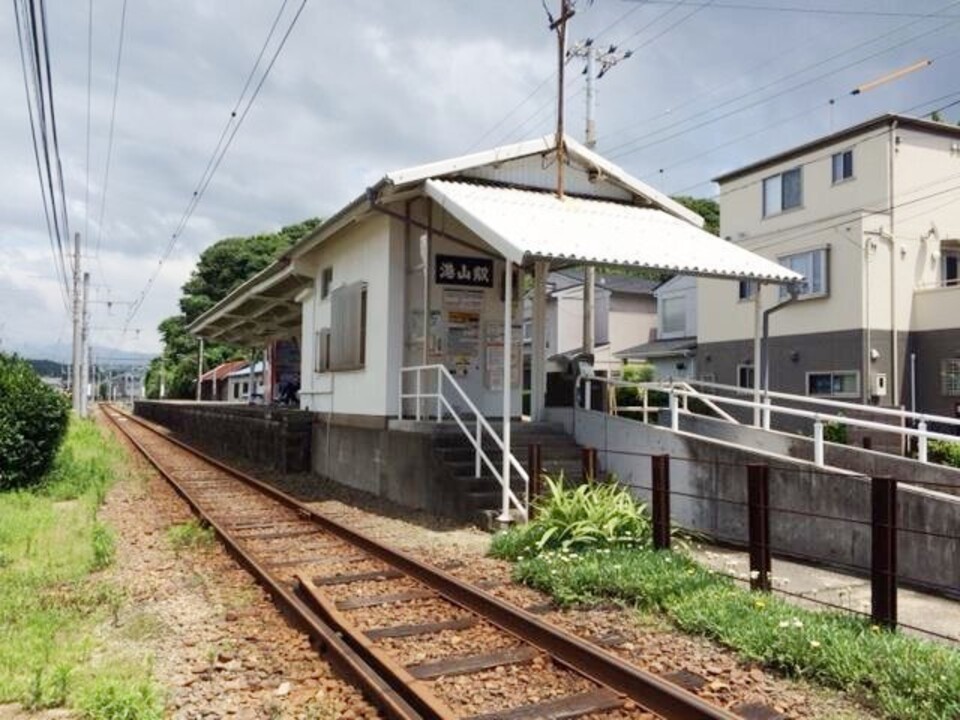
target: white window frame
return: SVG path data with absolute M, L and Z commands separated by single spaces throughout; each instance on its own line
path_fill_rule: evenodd
M 960 248 L 953 246 L 941 249 L 940 270 L 940 285 L 943 287 L 952 287 L 960 285 Z M 948 279 L 947 274 L 948 258 L 955 258 L 957 265 L 958 273 L 958 277 L 952 279 Z
M 686 297 L 682 295 L 675 295 L 666 297 L 659 299 L 659 312 L 660 338 L 687 337 L 687 316 Z M 675 302 L 681 304 L 683 321 L 681 328 L 672 330 L 667 328 L 666 321 L 667 315 L 666 311 L 667 303 Z
M 328 372 L 330 369 L 329 364 L 330 332 L 329 328 L 321 328 L 315 334 L 315 353 L 314 364 L 316 373 L 321 374 Z
M 809 371 L 805 373 L 805 394 L 810 397 L 838 397 L 853 398 L 860 397 L 861 393 L 861 375 L 859 370 L 825 370 L 823 371 Z M 831 393 L 812 393 L 810 390 L 810 384 L 811 376 L 823 375 L 830 376 Z M 855 379 L 855 390 L 851 392 L 833 392 L 834 382 L 834 376 L 853 376 Z
M 755 280 L 740 280 L 738 283 L 738 302 L 752 302 L 755 298 L 760 286 L 759 281 Z
M 831 156 L 831 175 L 832 185 L 836 185 L 851 181 L 855 179 L 855 168 L 854 157 L 852 148 L 848 148 L 837 152 Z M 850 160 L 849 175 L 844 174 L 845 170 L 844 159 L 849 154 Z M 840 171 L 838 176 L 837 169 L 837 164 L 839 160 Z
M 777 262 L 787 268 L 796 269 L 787 263 L 793 258 L 800 258 L 806 256 L 811 256 L 810 273 L 802 273 L 807 279 L 801 286 L 801 290 L 798 299 L 809 299 L 820 298 L 829 296 L 830 286 L 829 278 L 830 262 L 829 246 L 823 246 L 789 253 L 778 257 Z M 810 289 L 804 292 L 803 288 L 810 288 L 813 281 L 813 273 L 814 263 L 819 264 L 820 288 L 816 290 Z M 784 299 L 790 295 L 787 285 L 781 285 L 779 289 L 779 298 Z
M 737 387 L 744 388 L 754 388 L 756 379 L 756 371 L 753 364 L 737 364 L 737 372 L 736 381 Z M 753 381 L 748 384 L 741 384 L 741 373 L 746 370 L 753 374 Z
M 333 281 L 333 266 L 327 266 L 322 269 L 320 275 L 320 300 L 327 300 L 332 289 Z
M 941 361 L 941 394 L 945 397 L 960 397 L 960 357 L 954 357 L 952 358 L 943 358 Z
M 761 184 L 762 218 L 773 217 L 789 211 L 803 208 L 803 177 L 802 166 L 796 166 L 767 177 L 762 180 Z M 785 206 L 783 189 L 784 177 L 795 172 L 799 175 L 799 198 L 795 205 Z M 776 195 L 768 195 L 768 182 L 771 189 L 776 188 Z M 775 202 L 768 202 L 768 197 L 771 201 L 775 197 Z M 776 207 L 770 207 L 771 203 Z

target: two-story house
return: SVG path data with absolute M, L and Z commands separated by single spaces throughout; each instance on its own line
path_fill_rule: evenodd
M 595 367 L 599 370 L 614 370 L 622 362 L 614 355 L 625 348 L 650 339 L 657 325 L 656 302 L 654 293 L 659 281 L 624 274 L 597 272 L 595 282 L 594 307 Z M 583 272 L 581 268 L 569 268 L 549 274 L 547 282 L 545 337 L 548 357 L 575 355 L 581 351 L 583 335 Z M 525 304 L 524 337 L 527 347 L 532 340 L 532 304 L 528 300 Z
M 616 357 L 626 362 L 646 362 L 653 366 L 655 379 L 690 379 L 698 377 L 696 361 L 697 339 L 697 279 L 690 276 L 677 275 L 659 285 L 654 291 L 657 307 L 656 332 L 654 338 L 616 353 Z
M 960 415 L 960 127 L 889 113 L 769 157 L 715 178 L 720 187 L 721 235 L 729 241 L 774 260 L 806 276 L 797 298 L 769 317 L 769 385 L 772 390 L 911 408 L 936 414 Z M 751 386 L 762 381 L 755 370 L 754 339 L 764 312 L 791 299 L 786 289 L 753 283 L 701 278 L 698 282 L 698 372 L 714 376 L 718 382 Z

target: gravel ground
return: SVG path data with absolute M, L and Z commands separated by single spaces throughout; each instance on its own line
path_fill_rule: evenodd
M 289 626 L 263 591 L 251 579 L 219 546 L 175 552 L 167 537 L 168 527 L 192 518 L 184 502 L 139 458 L 131 462 L 131 477 L 113 487 L 99 516 L 115 530 L 117 541 L 116 563 L 107 571 L 107 578 L 126 590 L 126 602 L 117 614 L 117 624 L 103 627 L 104 655 L 151 657 L 156 680 L 167 690 L 169 716 L 175 718 L 378 718 L 378 714 L 353 687 L 336 677 L 328 664 L 311 648 L 306 637 Z
M 748 703 L 766 704 L 789 718 L 805 720 L 813 718 L 855 720 L 877 717 L 842 693 L 826 690 L 801 681 L 788 680 L 754 665 L 739 662 L 733 654 L 710 641 L 679 633 L 658 619 L 613 605 L 602 608 L 555 610 L 541 616 L 584 638 L 592 639 L 614 635 L 623 641 L 607 649 L 641 668 L 663 675 L 681 670 L 694 673 L 707 681 L 698 694 L 726 708 Z M 437 565 L 456 565 L 447 572 L 476 583 L 488 583 L 487 592 L 524 607 L 550 605 L 548 597 L 532 589 L 510 583 L 511 564 L 487 557 L 490 535 L 478 529 L 431 516 L 308 474 L 285 475 L 233 458 L 228 462 L 280 487 L 332 518 Z M 424 621 L 422 611 L 408 621 Z M 427 620 L 446 619 L 430 616 L 427 608 Z M 608 712 L 603 718 L 616 717 Z
M 608 649 L 644 669 L 663 675 L 680 670 L 694 673 L 704 680 L 698 694 L 726 708 L 747 703 L 764 703 L 791 719 L 838 718 L 849 720 L 875 717 L 840 693 L 823 690 L 802 682 L 786 680 L 759 667 L 738 662 L 734 655 L 709 641 L 680 634 L 660 620 L 612 605 L 604 608 L 552 610 L 541 617 L 587 639 L 616 635 L 619 642 Z M 549 598 L 533 590 L 510 583 L 510 564 L 486 557 L 490 536 L 482 531 L 399 506 L 391 502 L 307 474 L 283 475 L 235 458 L 225 458 L 231 465 L 272 483 L 334 519 L 446 569 L 458 577 L 485 585 L 490 593 L 521 606 L 549 607 Z M 507 693 L 515 705 L 514 687 L 522 687 L 526 701 L 547 700 L 536 686 L 529 687 L 530 665 L 516 665 L 485 672 L 483 693 L 467 692 L 476 687 L 476 677 L 453 676 L 441 679 L 434 686 L 440 696 L 456 708 L 478 713 L 500 708 Z M 388 612 L 375 607 L 347 613 L 364 629 L 400 622 L 415 623 L 452 619 L 448 605 L 429 599 L 403 603 L 403 617 L 399 619 L 395 607 Z M 598 718 L 645 717 L 634 708 L 602 714 Z M 389 641 L 407 659 L 416 660 L 416 642 L 407 647 L 397 641 Z M 571 675 L 571 689 L 580 679 Z M 466 638 L 468 630 L 452 634 Z M 428 659 L 436 645 L 429 643 Z M 338 567 L 325 575 L 345 569 Z

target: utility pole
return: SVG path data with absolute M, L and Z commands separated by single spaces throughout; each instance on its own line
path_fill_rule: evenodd
M 199 348 L 198 369 L 196 395 L 196 401 L 200 402 L 202 398 L 202 381 L 204 362 L 204 340 L 201 336 L 199 339 Z
M 595 113 L 596 107 L 596 94 L 595 83 L 613 67 L 632 55 L 632 51 L 619 52 L 615 45 L 610 45 L 607 49 L 602 51 L 595 47 L 592 37 L 579 42 L 566 54 L 568 58 L 585 58 L 585 66 L 584 70 L 586 91 L 585 145 L 591 149 L 596 146 L 597 138 Z M 584 269 L 583 305 L 583 324 L 582 353 L 593 354 L 595 347 L 595 268 L 587 265 Z M 600 66 L 599 73 L 596 69 L 598 62 Z M 589 382 L 586 389 L 589 393 Z
M 584 72 L 586 87 L 586 106 L 585 143 L 588 148 L 594 148 L 597 142 L 596 123 L 596 90 L 595 83 L 620 62 L 633 56 L 631 51 L 620 52 L 616 45 L 610 45 L 606 50 L 601 50 L 595 47 L 592 38 L 587 38 L 573 46 L 567 54 L 567 58 L 583 58 L 585 62 Z M 597 64 L 601 67 L 597 73 Z
M 74 412 L 80 415 L 81 411 L 81 390 L 80 385 L 82 357 L 81 326 L 81 288 L 80 284 L 81 270 L 81 237 L 79 231 L 74 237 L 74 251 L 72 295 L 72 318 L 73 322 L 71 375 L 72 403 Z
M 90 367 L 91 363 L 89 357 L 89 319 L 87 311 L 87 306 L 89 295 L 89 287 L 90 275 L 86 271 L 83 275 L 83 283 L 81 313 L 82 322 L 81 333 L 81 361 L 80 374 L 77 376 L 81 390 L 80 397 L 80 417 L 87 417 L 88 384 Z
M 575 13 L 573 0 L 560 0 L 560 14 L 555 20 L 548 10 L 549 28 L 557 34 L 558 46 L 558 87 L 556 137 L 555 141 L 557 158 L 557 198 L 564 199 L 564 157 L 565 153 L 564 140 L 564 89 L 566 54 L 566 30 L 567 22 L 573 17 Z

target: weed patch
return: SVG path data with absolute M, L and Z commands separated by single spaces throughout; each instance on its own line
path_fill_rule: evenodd
M 215 538 L 213 529 L 204 525 L 195 519 L 170 526 L 167 531 L 167 537 L 171 546 L 177 554 L 186 550 L 208 548 L 213 545 Z
M 763 664 L 789 676 L 807 679 L 847 692 L 879 710 L 884 717 L 926 720 L 953 720 L 960 717 L 960 654 L 954 649 L 885 630 L 848 614 L 802 610 L 768 594 L 752 593 L 700 565 L 684 552 L 651 550 L 645 536 L 617 534 L 618 540 L 549 546 L 555 538 L 575 536 L 560 527 L 543 543 L 546 531 L 539 518 L 528 525 L 518 527 L 494 537 L 491 554 L 515 561 L 514 578 L 549 594 L 562 605 L 616 601 L 663 618 L 681 630 L 708 637 L 736 651 L 745 660 Z M 573 519 L 583 514 L 571 510 L 567 515 Z
M 122 472 L 120 447 L 93 423 L 74 419 L 51 470 L 36 489 L 0 492 L 0 595 L 0 702 L 19 702 L 29 708 L 64 706 L 79 708 L 81 700 L 100 684 L 109 684 L 116 670 L 85 671 L 94 649 L 93 629 L 112 613 L 116 616 L 124 595 L 116 587 L 90 577 L 89 572 L 108 566 L 115 554 L 114 534 L 95 517 L 113 478 Z M 126 717 L 93 714 L 89 717 Z

